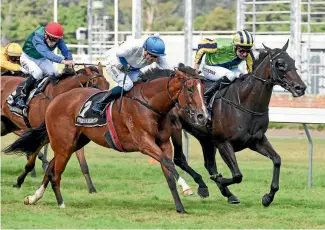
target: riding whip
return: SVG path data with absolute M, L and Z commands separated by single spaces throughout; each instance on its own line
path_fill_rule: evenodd
M 126 79 L 127 73 L 126 71 L 124 77 L 123 82 L 123 86 L 121 92 L 119 105 L 118 110 L 119 114 L 120 113 L 122 105 L 122 99 L 124 91 L 124 86 Z

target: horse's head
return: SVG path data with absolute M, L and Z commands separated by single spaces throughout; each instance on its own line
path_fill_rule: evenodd
M 178 69 L 175 73 L 175 77 L 181 80 L 183 85 L 178 97 L 178 101 L 181 108 L 185 110 L 189 116 L 192 123 L 200 125 L 205 125 L 207 121 L 208 117 L 208 112 L 203 99 L 204 88 L 202 83 L 200 79 L 204 79 L 196 74 L 193 69 L 189 67 L 185 67 L 180 65 Z
M 106 79 L 103 74 L 102 66 L 100 62 L 99 62 L 97 68 L 92 66 L 89 67 L 85 66 L 84 69 L 77 71 L 77 77 L 80 82 L 81 85 L 85 87 L 90 87 L 97 88 L 101 90 L 108 90 L 110 86 L 109 82 Z
M 288 47 L 289 39 L 282 49 L 272 49 L 268 47 L 263 44 L 264 47 L 267 51 L 270 63 L 270 70 L 269 77 L 270 75 L 270 80 L 273 84 L 282 86 L 285 89 L 292 93 L 293 97 L 298 97 L 304 95 L 306 88 L 306 86 L 300 77 L 296 70 L 295 61 L 290 57 L 286 51 Z

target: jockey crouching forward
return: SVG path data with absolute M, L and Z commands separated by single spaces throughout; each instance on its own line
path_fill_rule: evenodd
M 221 89 L 228 85 L 236 78 L 239 78 L 243 74 L 252 72 L 254 57 L 251 49 L 253 45 L 253 38 L 251 34 L 245 30 L 236 32 L 232 40 L 227 38 L 218 38 L 214 40 L 206 39 L 199 43 L 195 59 L 194 67 L 198 73 L 204 54 L 205 54 L 205 60 L 202 69 L 203 75 L 208 79 L 215 82 L 205 93 L 206 98 L 210 98 L 214 94 L 216 90 Z
M 20 72 L 26 73 L 26 70 L 20 66 L 20 57 L 23 51 L 22 50 L 21 46 L 17 43 L 10 43 L 5 47 L 1 47 L 1 75 L 7 74 L 12 75 L 16 72 L 22 71 Z
M 121 44 L 119 47 L 111 49 L 108 54 L 108 61 L 106 66 L 106 70 L 111 77 L 118 85 L 111 90 L 106 93 L 101 100 L 96 103 L 93 107 L 93 111 L 102 114 L 104 110 L 107 103 L 120 96 L 123 88 L 125 93 L 131 90 L 133 86 L 133 82 L 137 81 L 138 77 L 141 72 L 140 69 L 144 67 L 148 66 L 155 62 L 161 68 L 169 68 L 165 56 L 165 45 L 163 41 L 159 36 L 159 34 L 154 34 L 156 35 L 151 36 L 144 40 L 142 39 L 135 39 L 129 40 Z
M 22 90 L 22 93 L 17 103 L 21 107 L 26 107 L 25 101 L 29 93 L 33 88 L 36 81 L 43 78 L 43 72 L 47 76 L 52 76 L 50 75 L 58 76 L 58 72 L 52 62 L 65 64 L 66 65 L 71 66 L 75 63 L 72 60 L 72 56 L 70 51 L 63 40 L 64 31 L 62 26 L 56 22 L 48 23 L 46 27 L 42 26 L 38 27 L 28 38 L 25 42 L 23 48 L 23 52 L 20 59 L 21 64 L 23 67 L 30 75 L 25 81 L 25 84 Z M 64 58 L 53 53 L 54 49 L 58 47 L 64 57 Z

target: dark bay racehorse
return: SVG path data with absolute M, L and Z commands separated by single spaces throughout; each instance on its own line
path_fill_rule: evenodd
M 208 114 L 203 99 L 203 86 L 200 80 L 196 76 L 192 76 L 179 70 L 174 70 L 171 76 L 164 75 L 160 78 L 144 83 L 135 84 L 132 90 L 122 98 L 123 102 L 121 113 L 117 111 L 119 99 L 114 103 L 112 112 L 117 135 L 123 148 L 127 152 L 141 151 L 144 154 L 149 156 L 160 162 L 162 169 L 175 202 L 177 212 L 184 213 L 185 211 L 178 194 L 174 178 L 174 176 L 183 189 L 187 186 L 176 170 L 172 158 L 172 148 L 170 140 L 171 128 L 168 113 L 177 103 L 182 95 L 183 99 L 187 102 L 186 106 L 191 115 L 196 114 L 195 122 L 201 125 L 205 124 Z M 55 98 L 49 106 L 47 110 L 45 119 L 46 123 L 37 128 L 24 133 L 17 141 L 7 148 L 6 152 L 11 151 L 23 151 L 28 154 L 35 154 L 49 139 L 54 153 L 54 158 L 51 160 L 41 186 L 32 197 L 30 196 L 25 199 L 25 204 L 34 204 L 41 198 L 50 180 L 60 208 L 65 206 L 60 190 L 60 184 L 61 176 L 72 153 L 76 150 L 86 145 L 91 140 L 104 147 L 111 148 L 104 139 L 104 133 L 108 131 L 108 126 L 96 127 L 81 127 L 75 125 L 75 121 L 83 104 L 96 90 L 88 88 L 86 89 L 74 89 Z M 70 100 L 65 100 L 65 98 L 70 98 Z
M 212 126 L 209 127 L 193 125 L 184 111 L 176 108 L 170 113 L 173 126 L 172 139 L 174 147 L 174 163 L 181 168 L 190 174 L 199 185 L 198 192 L 201 197 L 205 197 L 209 196 L 208 189 L 201 176 L 192 169 L 187 163 L 182 148 L 182 129 L 184 129 L 198 139 L 202 147 L 204 159 L 204 165 L 210 175 L 210 177 L 218 186 L 223 196 L 227 197 L 229 203 L 240 203 L 239 199 L 229 191 L 228 186 L 232 184 L 241 182 L 243 176 L 239 169 L 235 155 L 235 152 L 248 148 L 261 154 L 267 157 L 273 161 L 273 175 L 270 193 L 264 195 L 261 203 L 265 206 L 270 205 L 274 198 L 275 193 L 279 190 L 279 179 L 281 162 L 281 158 L 271 145 L 265 135 L 269 123 L 268 108 L 274 85 L 279 85 L 290 92 L 295 98 L 304 95 L 306 87 L 297 73 L 294 60 L 290 57 L 286 51 L 288 45 L 288 41 L 282 49 L 271 49 L 265 46 L 266 53 L 261 53 L 258 61 L 254 63 L 254 71 L 243 79 L 238 79 L 227 88 L 216 94 L 212 109 Z M 229 168 L 232 174 L 232 178 L 224 178 L 217 170 L 215 158 L 216 148 L 218 149 L 222 158 Z
M 101 64 L 99 62 L 98 69 L 95 67 L 85 67 L 84 69 L 78 70 L 76 74 L 72 76 L 68 76 L 64 79 L 60 80 L 58 84 L 49 83 L 46 87 L 43 93 L 37 95 L 30 101 L 29 108 L 28 117 L 31 127 L 37 127 L 45 120 L 45 111 L 52 99 L 61 94 L 74 88 L 83 87 L 95 87 L 102 90 L 109 89 L 109 83 L 103 75 Z M 24 79 L 20 77 L 5 76 L 1 76 L 1 137 L 7 134 L 21 129 L 26 130 L 27 128 L 23 118 L 15 115 L 10 110 L 6 101 L 8 97 Z M 83 150 L 80 150 L 77 154 L 81 169 L 86 179 L 89 190 L 89 192 L 96 192 L 90 177 L 87 162 L 83 159 L 85 159 Z M 20 188 L 23 183 L 26 176 L 35 166 L 35 160 L 37 155 L 34 155 L 29 158 L 28 162 L 25 167 L 24 172 L 18 177 L 17 182 L 14 186 Z

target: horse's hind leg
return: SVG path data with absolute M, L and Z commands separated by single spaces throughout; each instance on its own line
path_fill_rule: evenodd
M 279 181 L 281 162 L 281 158 L 273 148 L 269 142 L 266 136 L 264 135 L 261 139 L 254 142 L 250 147 L 250 149 L 254 150 L 267 157 L 273 161 L 273 174 L 270 193 L 264 195 L 262 199 L 262 203 L 265 207 L 269 206 L 272 202 L 274 198 L 275 193 L 279 190 Z
M 17 182 L 17 183 L 12 186 L 15 187 L 20 188 L 29 172 L 30 172 L 34 169 L 35 165 L 35 163 L 37 155 L 36 153 L 32 154 L 31 155 L 28 159 L 28 161 L 26 165 L 25 164 L 24 172 L 18 177 Z M 37 152 L 37 154 L 42 147 L 41 145 L 38 150 L 36 152 Z
M 89 191 L 89 193 L 95 193 L 97 192 L 96 189 L 93 184 L 92 180 L 90 176 L 88 165 L 84 154 L 84 148 L 82 148 L 76 151 L 76 155 L 80 165 L 81 170 L 86 180 Z
M 47 159 L 48 148 L 48 144 L 47 143 L 44 147 L 44 153 L 41 152 L 41 150 L 38 154 L 38 160 L 39 158 L 42 162 L 42 166 L 44 174 L 45 173 L 47 168 L 49 164 L 49 163 Z
M 200 143 L 202 148 L 204 159 L 204 163 L 205 167 L 209 173 L 210 175 L 210 179 L 214 181 L 218 187 L 220 191 L 223 196 L 228 198 L 228 203 L 232 204 L 236 204 L 241 202 L 240 201 L 236 196 L 231 193 L 227 186 L 223 186 L 219 181 L 217 178 L 222 176 L 218 172 L 216 164 L 216 157 L 215 159 L 216 152 L 216 148 L 214 144 L 211 140 L 200 140 Z
M 36 175 L 35 166 L 31 171 L 31 177 L 36 177 Z M 28 162 L 30 157 L 26 155 L 27 160 Z
M 35 195 L 28 196 L 25 198 L 24 203 L 26 205 L 34 204 L 39 200 L 41 199 L 47 187 L 50 180 L 52 180 L 53 176 L 54 163 L 54 157 L 50 162 L 48 167 L 44 175 L 43 180 L 40 187 L 34 194 Z

